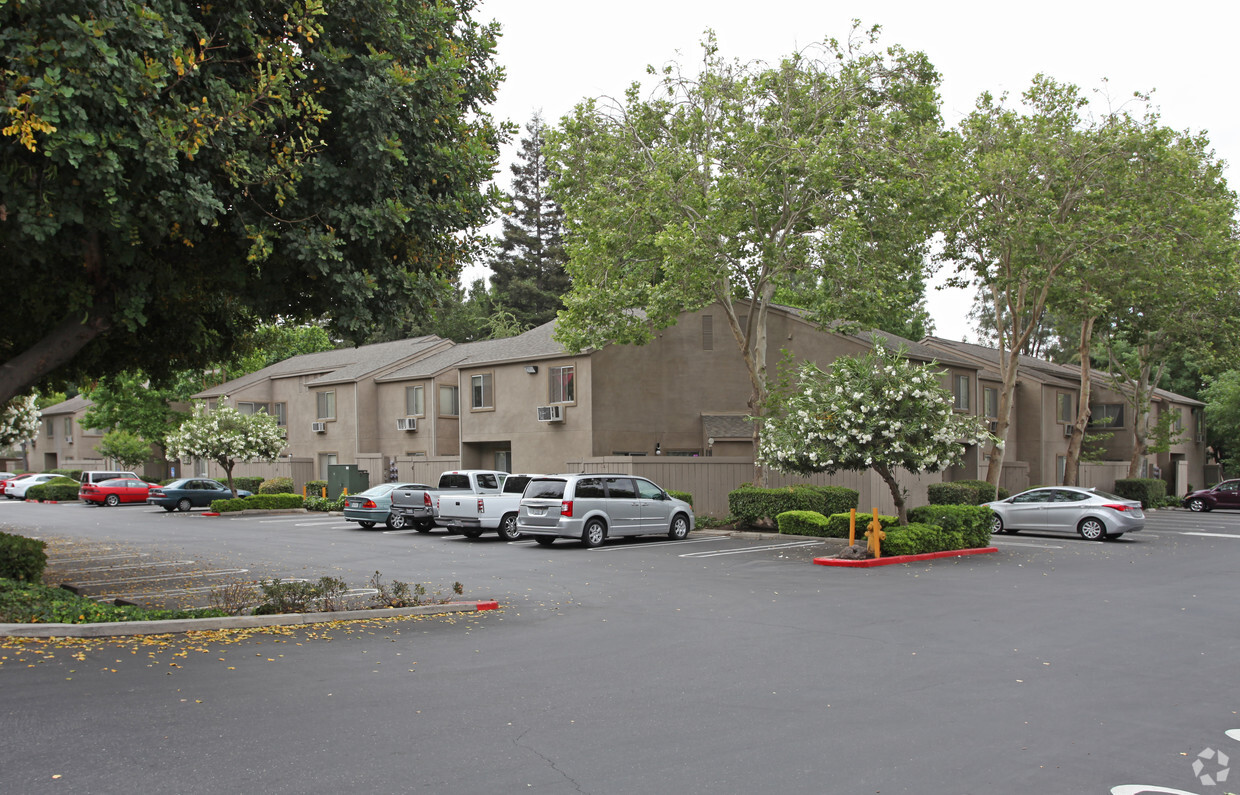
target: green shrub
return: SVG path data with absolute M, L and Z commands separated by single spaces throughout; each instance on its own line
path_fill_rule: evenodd
M 729 509 L 740 525 L 752 525 L 764 519 L 773 519 L 782 513 L 790 511 L 812 511 L 825 515 L 857 507 L 859 495 L 855 490 L 842 487 L 805 485 L 776 488 L 764 488 L 746 484 L 729 493 Z
M 682 491 L 670 490 L 670 489 L 666 492 L 672 497 L 687 502 L 691 507 L 693 504 L 693 497 L 691 493 Z
M 80 483 L 68 477 L 58 477 L 44 483 L 38 484 L 29 488 L 26 493 L 26 500 L 49 501 L 70 501 L 77 500 Z
M 826 537 L 847 539 L 849 537 L 850 513 L 843 512 L 832 514 L 827 517 Z M 864 534 L 868 525 L 873 519 L 872 514 L 865 514 L 858 512 L 856 520 L 855 538 L 861 540 L 865 538 Z M 880 514 L 878 518 L 884 529 L 898 524 L 898 517 Z
M 253 493 L 257 492 L 264 481 L 264 478 L 257 476 L 234 476 L 233 480 L 233 484 L 236 489 L 249 491 Z M 227 485 L 226 479 L 222 481 Z
M 293 493 L 294 487 L 293 479 L 286 477 L 273 477 L 262 482 L 257 489 L 257 493 L 262 494 Z
M 968 482 L 932 483 L 927 488 L 928 503 L 935 505 L 975 505 L 981 502 L 979 491 L 977 487 Z
M 881 544 L 881 552 L 884 557 L 921 554 L 965 548 L 961 532 L 945 530 L 935 524 L 911 523 L 904 526 L 886 529 L 886 537 Z
M 323 480 L 311 480 L 306 483 L 306 496 L 317 496 L 322 499 L 327 485 L 327 481 Z
M 1115 480 L 1114 491 L 1116 495 L 1132 500 L 1139 500 L 1144 508 L 1157 507 L 1166 495 L 1166 482 L 1160 479 L 1150 478 L 1127 478 Z
M 947 531 L 961 533 L 964 548 L 983 548 L 990 545 L 993 510 L 982 506 L 962 505 L 928 505 L 909 510 L 909 522 L 937 525 Z
M 47 561 L 47 556 L 45 551 L 46 543 L 42 540 L 12 534 L 0 533 L 0 578 L 12 580 L 37 582 L 41 580 Z
M 826 517 L 816 511 L 788 511 L 780 514 L 775 518 L 779 533 L 786 534 L 825 537 L 827 521 Z
M 995 486 L 984 480 L 962 480 L 953 482 L 960 484 L 968 485 L 974 487 L 978 493 L 978 504 L 993 501 L 1000 498 L 997 495 L 999 491 Z M 930 504 L 938 504 L 933 502 Z
M 74 480 L 80 482 L 81 480 L 83 470 L 79 469 L 54 469 L 46 471 L 50 474 L 57 474 Z
M 304 507 L 303 498 L 300 494 L 278 493 L 274 494 L 257 494 L 242 498 L 219 500 L 211 502 L 211 510 L 221 513 L 252 509 L 263 509 L 270 510 L 300 508 Z
M 303 506 L 306 510 L 322 512 L 337 511 L 342 511 L 346 500 L 344 496 L 339 497 L 335 500 L 331 500 L 318 496 L 311 495 L 304 498 Z

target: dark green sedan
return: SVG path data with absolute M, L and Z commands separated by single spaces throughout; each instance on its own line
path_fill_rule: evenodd
M 177 479 L 166 485 L 150 489 L 146 502 L 153 505 L 157 505 L 170 512 L 176 510 L 184 512 L 196 507 L 209 507 L 212 501 L 233 498 L 232 492 L 227 486 L 208 478 L 197 477 Z M 251 492 L 239 489 L 236 497 L 250 496 Z

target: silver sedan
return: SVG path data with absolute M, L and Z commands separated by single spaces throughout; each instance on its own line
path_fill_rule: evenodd
M 1103 540 L 1143 529 L 1145 518 L 1140 502 L 1090 488 L 1060 486 L 1033 489 L 1003 500 L 985 504 L 995 512 L 992 522 L 992 533 L 1004 532 L 1014 533 L 1020 530 L 1077 532 L 1087 540 Z

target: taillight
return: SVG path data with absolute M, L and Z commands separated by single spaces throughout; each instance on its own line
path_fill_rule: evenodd
M 369 499 L 360 507 L 368 509 L 376 508 L 377 507 L 376 503 L 372 500 Z
M 561 516 L 572 518 L 573 514 L 573 501 L 568 500 L 566 501 L 562 501 L 561 510 Z
M 484 501 L 481 497 L 477 501 L 477 513 L 481 514 L 485 513 Z
M 1101 507 L 1109 508 L 1118 511 L 1123 512 L 1129 510 L 1133 508 L 1133 506 L 1124 505 L 1120 504 L 1106 504 Z
M 429 492 L 424 492 L 424 503 L 425 507 L 430 508 L 432 507 L 432 503 L 431 498 Z

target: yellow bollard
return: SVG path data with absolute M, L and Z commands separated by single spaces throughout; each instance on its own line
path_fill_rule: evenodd
M 326 486 L 322 486 L 324 487 L 321 487 L 321 494 L 322 498 L 326 499 L 327 495 L 326 493 L 327 491 Z
M 881 558 L 881 540 L 885 538 L 885 533 L 882 529 L 882 523 L 879 521 L 877 508 L 874 508 L 872 521 L 868 526 L 869 528 L 865 534 L 869 540 L 867 545 L 870 552 L 872 552 L 875 559 Z
M 856 516 L 857 512 L 855 508 L 850 510 L 850 524 L 849 547 L 853 546 L 855 542 Z
M 349 488 L 346 487 L 342 488 L 341 496 L 343 497 L 348 495 L 348 489 Z

